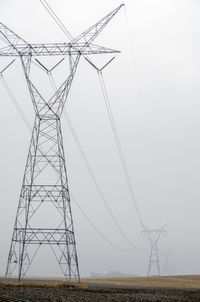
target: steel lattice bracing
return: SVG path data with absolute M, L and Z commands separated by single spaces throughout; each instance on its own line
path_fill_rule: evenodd
M 20 277 L 25 275 L 33 259 L 35 253 L 41 244 L 49 244 L 56 254 L 60 266 L 66 279 L 70 279 L 71 275 L 79 281 L 76 249 L 71 212 L 70 201 L 67 179 L 63 146 L 60 124 L 60 120 L 56 118 L 51 120 L 45 119 L 40 119 L 36 117 L 34 128 L 29 151 L 20 198 L 14 229 L 11 249 L 8 261 L 7 275 L 11 275 L 17 266 L 20 270 Z M 45 222 L 38 227 L 37 222 L 37 218 L 43 208 L 47 209 L 48 204 L 54 205 L 55 209 L 56 220 L 59 220 L 59 224 L 52 223 L 49 228 Z M 45 178 L 49 179 L 47 173 L 47 169 L 52 178 L 51 182 L 45 183 Z M 21 246 L 21 253 L 17 254 L 18 249 L 17 245 Z M 35 250 L 29 245 L 36 245 Z
M 150 276 L 154 269 L 154 274 L 158 274 L 156 275 L 160 276 L 160 265 L 158 249 L 158 244 L 160 236 L 160 232 L 156 230 L 151 230 L 148 232 L 148 236 L 150 241 L 150 254 L 149 259 L 148 270 L 147 275 Z
M 29 44 L 0 22 L 0 46 L 0 56 L 11 56 L 20 57 L 35 112 L 35 119 L 23 181 L 10 249 L 7 266 L 6 277 L 18 275 L 19 281 L 25 276 L 37 253 L 41 245 L 48 245 L 52 250 L 65 277 L 70 284 L 74 280 L 79 283 L 80 280 L 76 247 L 70 201 L 63 143 L 60 120 L 78 65 L 81 56 L 91 54 L 116 53 L 117 51 L 91 44 L 97 36 L 119 10 L 123 6 L 121 5 L 86 31 L 80 36 L 69 43 L 51 44 Z M 52 97 L 46 100 L 41 94 L 34 84 L 31 75 L 32 57 L 43 56 L 56 56 L 69 56 L 69 75 Z M 55 220 L 47 219 L 48 207 L 53 207 L 55 212 Z M 44 217 L 38 226 L 38 216 Z
M 143 225 L 144 229 L 143 233 L 145 234 L 150 245 L 150 251 L 148 267 L 147 276 L 156 275 L 160 276 L 160 269 L 159 250 L 158 246 L 161 238 L 161 235 L 166 232 L 164 229 L 166 225 L 166 224 L 160 229 L 150 229 Z

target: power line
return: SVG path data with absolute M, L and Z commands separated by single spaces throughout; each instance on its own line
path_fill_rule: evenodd
M 83 149 L 79 139 L 77 135 L 70 119 L 65 109 L 64 110 L 64 115 L 71 132 L 73 137 L 75 141 L 79 151 L 84 161 L 92 180 L 96 188 L 98 193 L 106 208 L 112 218 L 113 221 L 117 227 L 119 231 L 125 240 L 135 249 L 140 250 L 135 246 L 133 244 L 126 235 L 119 224 L 113 213 L 109 207 L 103 192 L 100 186 L 90 165 L 86 155 Z
M 64 116 L 76 144 L 84 162 L 86 166 L 94 185 L 95 186 L 100 197 L 110 215 L 112 219 L 118 230 L 122 236 L 132 247 L 133 248 L 139 250 L 130 240 L 124 232 L 121 227 L 112 211 L 109 206 L 107 202 L 103 192 L 95 176 L 94 172 L 84 151 L 77 134 L 73 125 L 65 108 L 64 109 Z M 52 83 L 53 88 L 56 89 L 56 85 L 54 80 L 52 74 L 48 73 L 49 78 L 51 83 Z
M 117 129 L 116 124 L 109 99 L 102 72 L 100 71 L 101 72 L 97 71 L 98 75 L 100 84 L 102 91 L 107 112 L 112 130 L 117 149 L 125 178 L 130 194 L 132 200 L 140 223 L 143 225 L 143 222 L 141 214 L 135 198 L 135 195 L 133 186 L 130 178 L 125 160 L 124 154 L 123 153 L 122 148 Z
M 146 111 L 145 106 L 145 101 L 144 94 L 142 90 L 142 86 L 140 74 L 136 58 L 136 50 L 134 44 L 135 36 L 134 29 L 132 33 L 131 30 L 130 23 L 128 18 L 126 6 L 124 6 L 124 13 L 127 29 L 131 54 L 132 59 L 132 63 L 133 63 L 136 76 L 136 81 L 138 88 L 138 94 L 140 99 L 140 103 L 143 115 L 145 128 L 146 128 L 146 134 L 145 132 L 146 140 L 145 144 L 146 142 L 147 149 L 153 151 L 152 148 L 152 133 L 151 133 Z M 156 190 L 159 194 L 158 190 L 159 186 L 158 178 L 158 172 L 154 164 L 153 165 L 154 161 L 152 157 L 152 155 L 150 160 L 154 177 L 156 184 Z M 149 154 L 151 153 L 153 152 L 149 152 Z M 143 227 L 145 228 L 144 224 Z
M 32 129 L 29 122 L 28 121 L 23 111 L 17 101 L 11 90 L 8 85 L 5 79 L 1 73 L 0 78 L 6 90 L 14 104 L 19 114 L 23 120 L 29 130 L 32 131 Z
M 104 79 L 102 73 L 102 69 L 98 74 L 101 87 L 103 94 L 106 107 L 112 130 L 120 160 L 125 178 L 130 194 L 132 200 L 140 223 L 143 227 L 146 231 L 147 229 L 145 225 L 144 225 L 140 211 L 136 200 L 135 195 L 134 188 L 129 175 L 128 170 L 123 152 L 117 129 L 109 99 Z M 70 125 L 70 121 L 68 116 L 67 118 L 67 114 L 65 111 L 65 117 L 76 142 L 80 152 L 85 162 L 89 172 L 98 191 L 100 195 L 100 197 L 102 192 L 98 190 L 100 189 L 101 190 L 97 182 L 93 172 L 90 166 L 88 166 L 88 161 L 85 155 L 75 132 L 72 125 Z M 46 9 L 50 14 L 64 33 L 65 33 L 70 40 L 73 40 L 73 38 L 69 32 L 48 4 L 46 0 L 44 0 L 44 1 L 48 7 L 49 8 L 45 7 Z M 133 49 L 133 43 L 132 43 L 130 30 L 127 15 L 126 17 L 126 12 L 125 10 L 125 14 L 131 42 L 131 46 Z M 143 107 L 144 115 L 146 118 L 145 112 Z M 106 209 L 108 210 L 110 214 L 109 207 Z M 147 121 L 145 119 L 146 123 L 147 125 Z M 86 56 L 85 59 L 87 60 Z M 104 196 L 103 197 L 105 200 Z
M 73 126 L 65 109 L 64 110 L 64 115 L 66 119 L 79 150 L 88 170 L 90 175 L 97 190 L 102 200 L 113 220 L 118 229 L 121 234 L 131 246 L 135 249 L 137 249 L 128 238 L 120 226 L 110 208 L 107 203 L 103 193 L 94 175 L 94 173 L 90 166 L 79 140 L 73 127 Z M 53 10 L 47 2 L 46 0 L 40 0 L 41 3 L 60 28 L 66 35 L 70 40 L 70 41 L 74 40 L 72 36 L 68 30 L 61 21 L 60 19 Z M 53 85 L 52 86 L 56 88 L 55 83 L 51 74 L 49 73 L 48 73 L 50 80 Z M 137 213 L 140 217 L 140 221 L 142 221 L 141 218 L 137 205 L 135 205 Z M 124 162 L 123 166 L 126 166 Z M 86 56 L 85 59 L 88 61 Z M 130 194 L 134 195 L 133 192 Z M 120 146 L 119 144 L 119 148 L 121 148 Z M 113 60 L 112 58 L 111 61 Z M 127 174 L 126 177 L 127 179 Z
M 69 39 L 71 42 L 73 39 L 73 38 L 69 31 L 67 29 L 58 17 L 50 6 L 47 2 L 46 0 L 40 0 L 40 1 L 43 6 L 51 16 L 60 28 L 66 35 Z
M 108 244 L 114 248 L 124 252 L 124 251 L 128 252 L 126 251 L 128 250 L 124 250 L 120 248 L 114 244 L 108 239 L 105 236 L 96 226 L 93 222 L 85 212 L 80 206 L 79 204 L 72 194 L 71 193 L 71 198 L 76 205 L 87 220 L 89 223 L 96 231 Z
M 145 230 L 145 225 L 144 225 L 140 211 L 136 201 L 134 190 L 128 171 L 123 152 L 117 129 L 112 110 L 104 80 L 102 71 L 110 64 L 114 58 L 113 58 L 105 65 L 100 69 L 92 62 L 87 57 L 86 60 L 97 72 L 104 100 L 111 127 L 116 145 L 122 167 L 122 168 L 125 178 L 130 194 L 132 200 L 138 217 L 140 223 L 143 227 Z

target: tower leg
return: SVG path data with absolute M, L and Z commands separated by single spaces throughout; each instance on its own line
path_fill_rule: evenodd
M 10 249 L 6 272 L 7 277 L 12 276 L 17 274 L 19 282 L 25 276 L 39 249 L 43 245 L 48 245 L 55 256 L 65 278 L 71 284 L 73 278 L 79 284 L 80 280 L 72 216 L 64 152 L 60 121 L 59 118 L 50 119 L 40 118 L 36 116 L 23 181 Z M 54 220 L 48 218 L 49 208 L 53 209 Z

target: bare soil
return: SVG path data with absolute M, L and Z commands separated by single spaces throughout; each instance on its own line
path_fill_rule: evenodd
M 94 287 L 82 290 L 78 289 L 54 288 L 24 287 L 16 288 L 18 287 L 10 287 L 0 286 L 0 301 L 5 302 L 63 302 L 67 301 L 76 302 L 87 302 L 91 301 L 94 302 L 99 301 L 103 302 L 108 301 L 121 301 L 126 302 L 130 301 L 139 302 L 143 301 L 146 302 L 150 301 L 153 302 L 180 302 L 184 301 L 191 302 L 200 302 L 200 290 L 160 289 L 137 289 L 103 288 L 94 288 Z
M 196 277 L 188 276 L 180 276 L 176 277 L 152 278 L 136 278 L 92 279 L 84 279 L 84 283 L 88 284 L 88 288 L 82 289 L 61 287 L 57 287 L 53 285 L 49 287 L 42 287 L 38 284 L 34 284 L 34 286 L 23 286 L 19 287 L 15 286 L 8 286 L 2 283 L 0 285 L 0 302 L 63 302 L 67 301 L 76 302 L 104 302 L 108 301 L 125 302 L 180 302 L 184 301 L 189 302 L 200 302 L 200 286 L 197 285 L 200 284 L 200 276 Z M 176 282 L 169 281 L 173 279 L 176 278 Z M 150 285 L 154 282 L 154 286 Z

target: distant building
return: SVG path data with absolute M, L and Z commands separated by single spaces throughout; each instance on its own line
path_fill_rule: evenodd
M 92 278 L 105 278 L 108 277 L 106 278 L 110 277 L 108 278 L 113 277 L 137 277 L 140 275 L 138 274 L 129 274 L 116 271 L 110 271 L 110 272 L 103 274 L 92 272 L 90 276 Z

